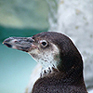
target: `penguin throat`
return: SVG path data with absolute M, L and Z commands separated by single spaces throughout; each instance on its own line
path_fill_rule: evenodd
M 59 71 L 56 66 L 55 64 L 52 64 L 46 67 L 43 66 L 41 70 L 40 77 L 42 78 L 50 75 L 54 73 L 59 72 Z

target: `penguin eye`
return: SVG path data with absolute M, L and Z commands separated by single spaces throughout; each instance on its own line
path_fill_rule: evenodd
M 48 46 L 48 42 L 45 40 L 41 40 L 40 43 L 42 47 L 44 47 Z

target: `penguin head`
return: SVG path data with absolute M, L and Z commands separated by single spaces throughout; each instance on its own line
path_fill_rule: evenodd
M 52 65 L 54 65 L 59 71 L 63 71 L 65 72 L 70 70 L 71 69 L 75 69 L 80 67 L 81 71 L 83 68 L 83 63 L 82 58 L 79 52 L 69 37 L 67 37 L 67 36 L 60 33 L 52 32 L 44 32 L 33 36 L 32 38 L 35 40 L 37 45 L 39 45 L 40 53 L 33 52 L 37 54 L 36 55 L 38 54 L 38 57 L 36 58 L 40 57 L 39 60 L 40 58 L 40 63 L 42 59 L 42 63 L 46 65 L 45 63 L 49 63 L 48 65 L 52 63 Z
M 40 33 L 35 35 L 31 37 L 11 37 L 5 40 L 4 41 L 3 43 L 7 46 L 11 48 L 12 48 L 24 51 L 30 54 L 37 62 L 41 63 L 42 67 L 42 69 L 47 69 L 45 70 L 52 71 L 48 69 L 53 69 L 53 68 L 57 70 L 57 71 L 61 71 L 66 72 L 70 70 L 70 69 L 74 69 L 73 70 L 77 68 L 77 69 L 81 69 L 82 72 L 83 66 L 82 58 L 79 52 L 73 43 L 70 38 L 60 33 L 52 32 L 42 32 L 44 33 Z

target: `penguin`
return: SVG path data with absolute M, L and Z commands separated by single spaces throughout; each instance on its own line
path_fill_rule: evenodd
M 63 34 L 55 32 L 43 32 L 38 34 L 37 34 L 31 37 L 11 37 L 4 40 L 3 44 L 10 48 L 16 49 L 27 52 L 28 53 L 39 63 L 43 66 L 42 67 L 41 71 L 40 76 L 36 81 L 33 86 L 32 92 L 30 93 L 88 93 L 86 88 L 83 76 L 83 62 L 82 57 L 80 53 L 74 44 L 69 37 Z

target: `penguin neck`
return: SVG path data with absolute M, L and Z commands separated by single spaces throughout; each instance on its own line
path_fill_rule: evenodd
M 82 65 L 81 67 L 80 65 L 76 67 L 72 66 L 69 70 L 60 69 L 61 68 L 64 66 L 61 66 L 61 64 L 59 64 L 60 66 L 60 68 L 59 67 L 59 66 L 57 66 L 51 65 L 51 68 L 50 66 L 46 67 L 43 67 L 40 74 L 40 78 L 46 78 L 50 80 L 51 82 L 51 79 L 55 81 L 55 80 L 59 80 L 60 82 L 58 83 L 62 82 L 64 84 L 65 83 L 73 85 L 73 84 L 77 85 L 82 84 L 84 84 L 83 74 L 83 70 L 80 69 L 82 69 Z
M 82 59 L 77 59 L 79 60 L 74 59 L 76 60 L 71 60 L 69 56 L 69 60 L 67 57 L 65 58 L 65 57 L 61 59 L 63 60 L 57 61 L 53 62 L 55 61 L 49 62 L 42 62 L 42 67 L 41 71 L 40 78 L 47 77 L 55 77 L 52 75 L 58 75 L 59 78 L 60 74 L 61 74 L 61 75 L 60 79 L 64 79 L 62 80 L 65 81 L 69 83 L 71 83 L 71 81 L 70 81 L 71 79 L 73 83 L 74 82 L 78 80 L 79 79 L 81 79 L 82 82 L 83 78 L 83 63 Z M 58 64 L 55 64 L 56 63 Z
M 52 61 L 52 63 L 42 64 L 42 67 L 40 75 L 41 78 L 46 77 L 51 75 L 52 74 L 60 72 L 59 71 L 57 67 L 57 64 L 53 64 L 56 62 L 53 63 Z
M 60 75 L 61 74 L 62 76 L 60 78 L 62 78 L 63 82 L 65 81 L 66 83 L 70 83 L 71 84 L 71 83 L 78 83 L 78 80 L 80 80 L 81 82 L 85 80 L 83 79 L 83 61 L 81 60 L 80 62 L 78 62 L 79 64 L 78 65 L 76 64 L 70 67 L 64 64 L 60 64 L 58 65 L 58 68 L 60 72 L 60 74 L 57 74 Z M 60 62 L 63 63 L 63 62 Z M 66 67 L 68 67 L 66 68 Z M 82 61 L 82 62 L 81 61 Z M 65 68 L 64 67 L 65 67 Z M 68 68 L 68 69 L 67 69 Z
M 79 79 L 82 78 L 83 78 L 83 70 L 81 70 L 82 68 L 82 66 L 78 66 L 76 67 L 72 66 L 69 70 L 65 70 L 63 69 L 65 68 L 61 69 L 60 68 L 64 67 L 60 65 L 62 64 L 58 64 L 61 66 L 60 67 L 54 64 L 50 64 L 49 66 L 45 65 L 47 66 L 42 66 L 41 73 L 40 74 L 40 78 L 47 77 L 47 76 L 51 76 L 52 74 L 57 75 L 59 75 L 59 72 L 62 76 L 60 77 L 65 79 L 66 76 L 66 80 L 68 77 L 68 80 L 72 78 L 73 81 L 79 78 Z

